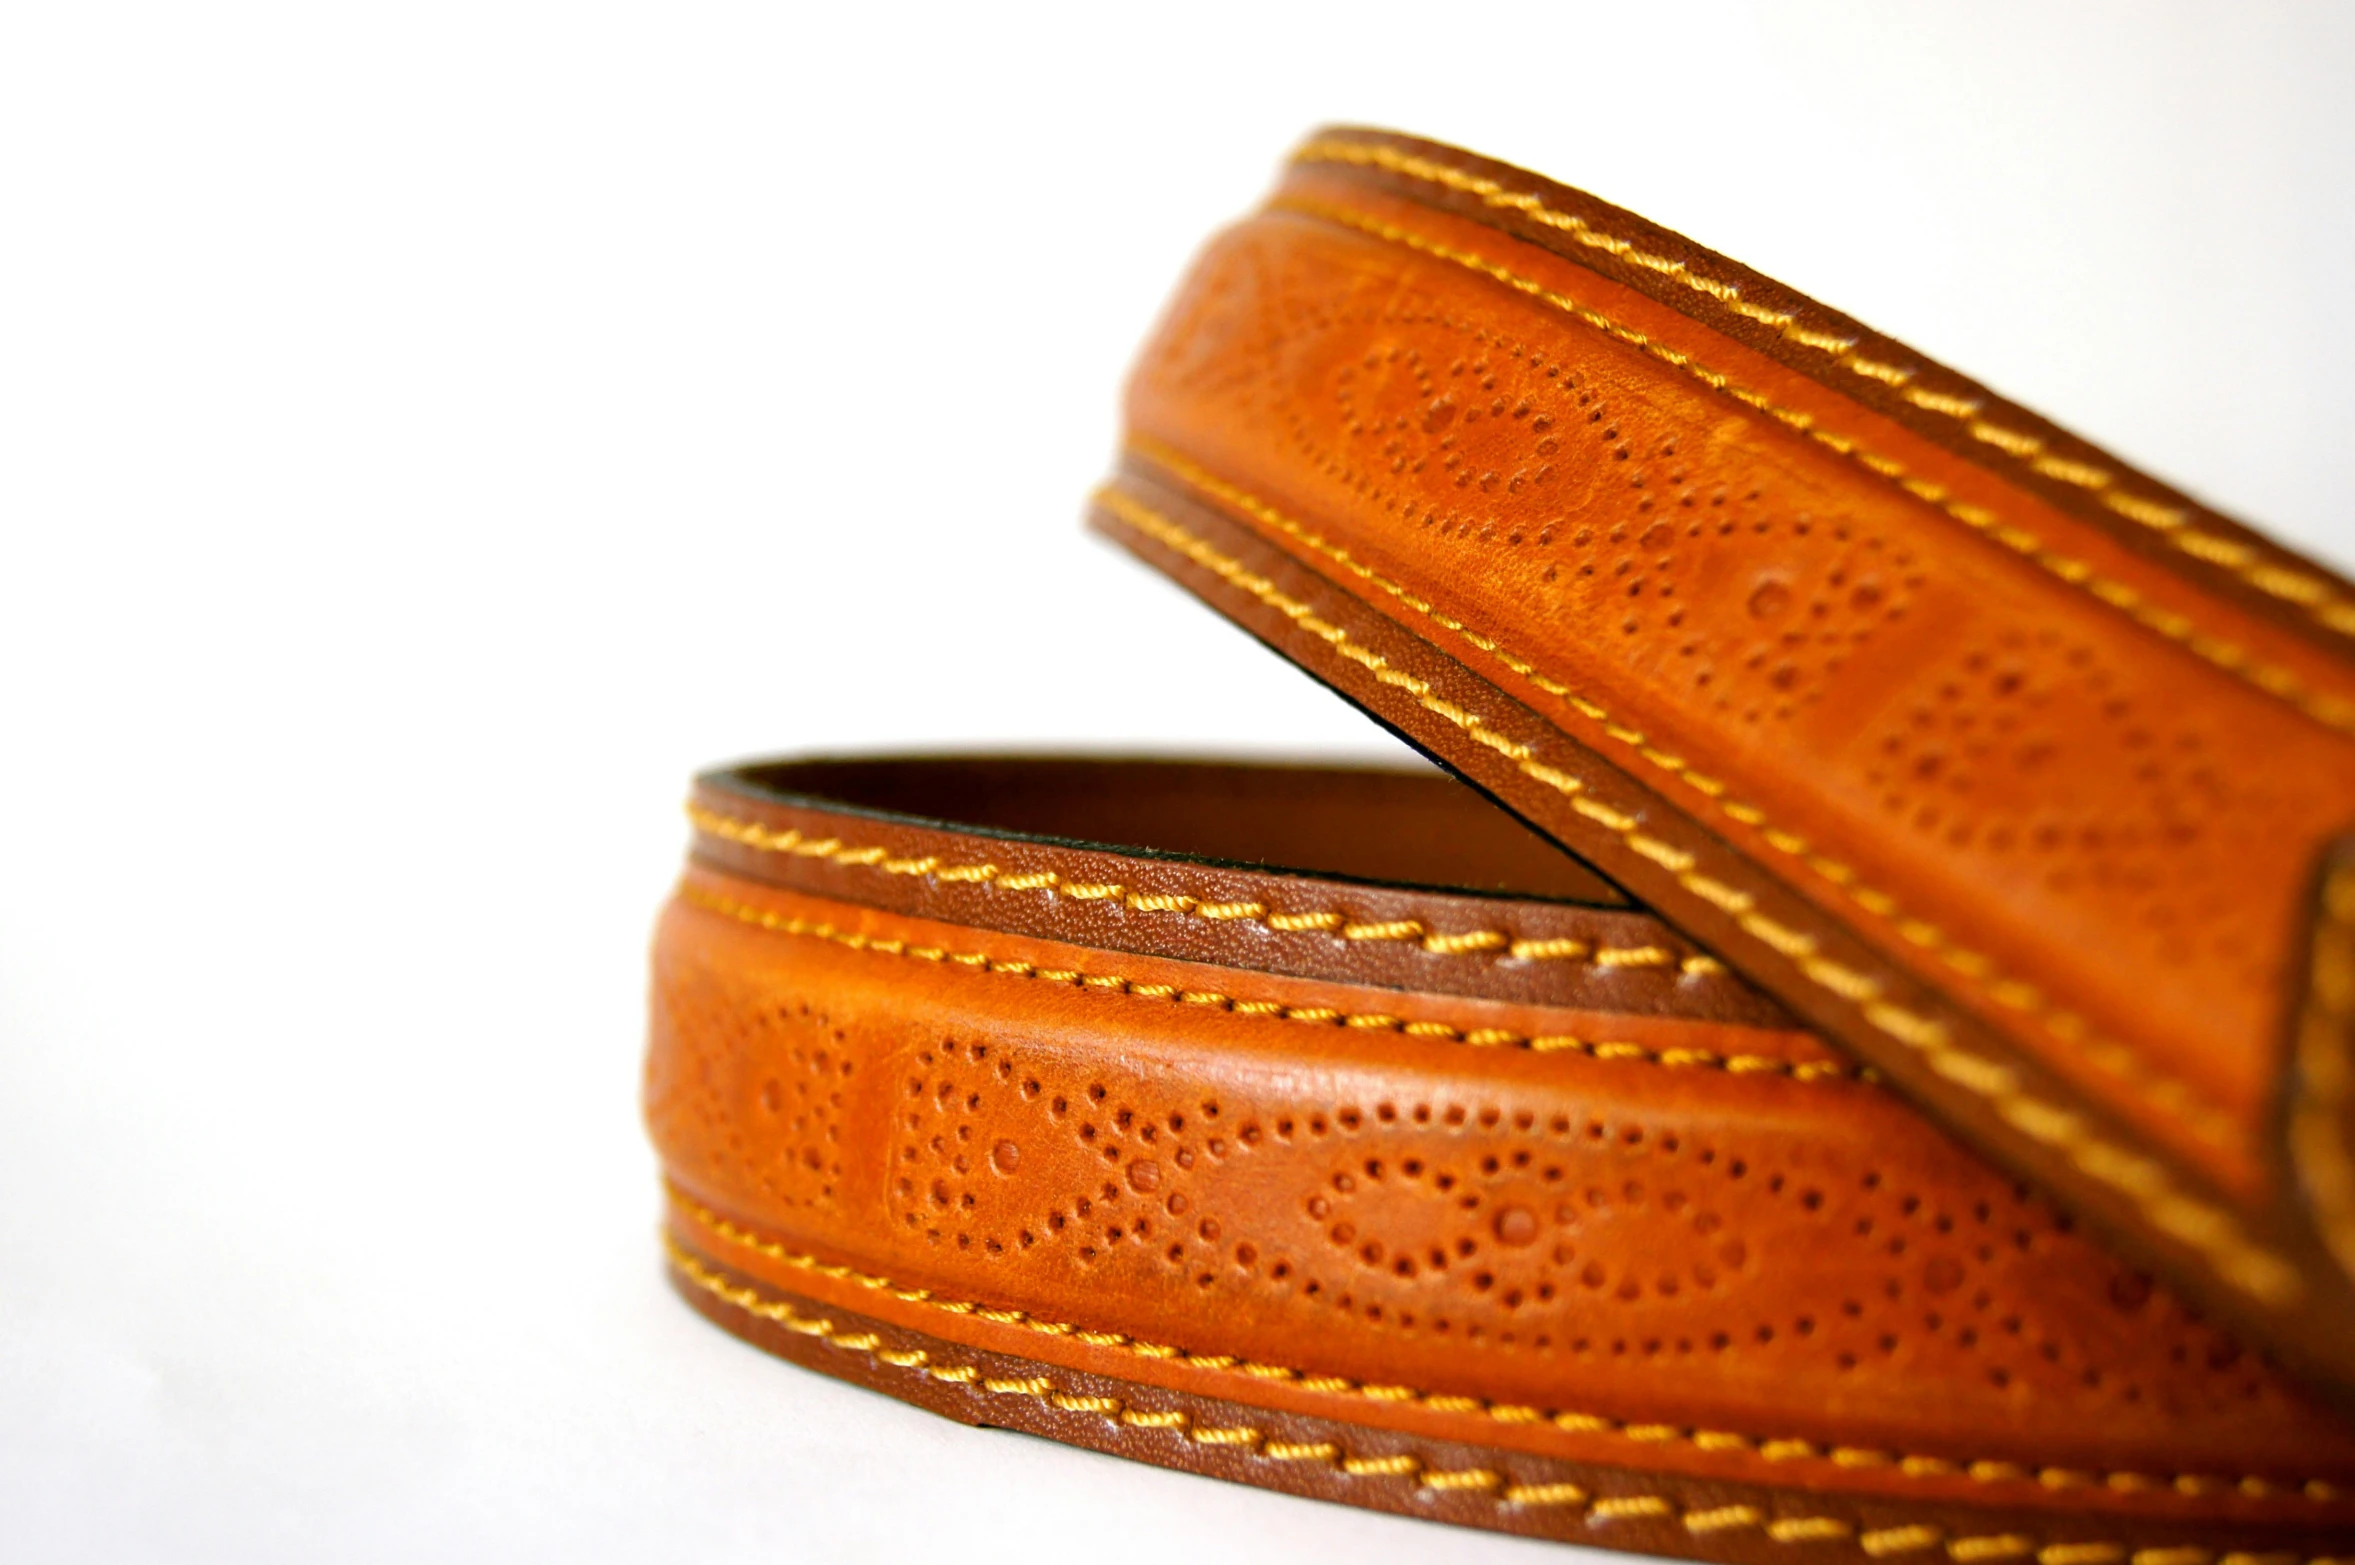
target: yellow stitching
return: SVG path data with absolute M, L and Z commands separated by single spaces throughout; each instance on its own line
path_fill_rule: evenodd
M 1766 1530 L 1771 1541 L 1782 1543 L 1827 1540 L 1844 1540 L 1852 1535 L 1854 1529 L 1847 1523 L 1827 1518 L 1786 1518 L 1770 1523 Z
M 1258 1430 L 1242 1427 L 1224 1427 L 1207 1429 L 1195 1429 L 1190 1437 L 1199 1443 L 1215 1445 L 1255 1445 L 1262 1437 Z
M 1030 963 L 999 961 L 982 952 L 944 953 L 837 929 L 834 925 L 764 909 L 691 884 L 681 884 L 676 894 L 689 905 L 777 934 L 828 941 L 868 953 L 921 960 L 943 960 L 995 975 L 1078 985 L 1085 990 L 1233 1010 L 1241 1014 L 1362 1029 L 1393 1030 L 1477 1046 L 1516 1046 L 1543 1053 L 1572 1048 L 1602 1060 L 1638 1062 L 1662 1066 L 1720 1069 L 1732 1073 L 1774 1072 L 1802 1082 L 1845 1080 L 1877 1086 L 1880 1078 L 1867 1068 L 1822 1061 L 1788 1061 L 1765 1056 L 1718 1056 L 1696 1049 L 1655 1049 L 1631 1043 L 1592 1044 L 1573 1039 L 1546 1037 L 1530 1038 L 1499 1029 L 1465 1028 L 1443 1022 L 1408 1022 L 1387 1013 L 1348 1013 L 1321 1006 L 1291 1006 L 1273 1000 L 1239 1000 L 1223 994 L 1183 990 L 1176 985 L 1140 982 L 1114 973 L 1082 975 L 1063 969 L 1037 970 Z
M 1537 1485 L 1509 1485 L 1497 1496 L 1502 1503 L 1517 1506 L 1583 1505 L 1588 1498 L 1586 1491 L 1575 1484 L 1563 1482 Z
M 1635 1518 L 1679 1518 L 1695 1534 L 1756 1526 L 1765 1518 L 1752 1506 L 1713 1506 L 1685 1511 L 1663 1494 L 1619 1494 L 1587 1504 L 1584 1490 L 1570 1483 L 1515 1485 L 1493 1469 L 1427 1469 L 1417 1457 L 1348 1458 L 1332 1440 L 1274 1440 L 1248 1424 L 1188 1431 L 1185 1411 L 1134 1409 L 1115 1396 L 1071 1396 L 1045 1377 L 1028 1381 L 981 1381 L 976 1365 L 930 1365 L 927 1352 L 897 1353 L 878 1347 L 873 1333 L 850 1334 L 822 1316 L 805 1316 L 792 1305 L 726 1279 L 669 1237 L 663 1244 L 679 1276 L 741 1312 L 882 1364 L 959 1387 L 976 1384 L 997 1396 L 1025 1396 L 1063 1412 L 1084 1412 L 1133 1429 L 1168 1429 L 1199 1445 L 1227 1445 L 1252 1452 L 1261 1461 L 1313 1461 L 1348 1478 L 1414 1478 L 1426 1490 L 1483 1494 L 1499 1506 L 1587 1505 L 1587 1526 Z M 1852 1525 L 1825 1515 L 1771 1522 L 1765 1536 L 1781 1545 L 1851 1538 Z M 1870 1554 L 1929 1549 L 1946 1537 L 1941 1527 L 1916 1525 L 1866 1532 L 1858 1540 Z M 2133 1565 L 2211 1565 L 2217 1557 L 2206 1549 L 2142 1549 Z M 2118 1544 L 2059 1544 L 2043 1552 L 2071 1551 L 2055 1565 L 2088 1565 L 2125 1555 Z M 1954 1539 L 1951 1552 L 1996 1539 Z M 1956 1558 L 1996 1558 L 1988 1553 L 1957 1553 Z M 2302 1565 L 2336 1565 L 2333 1560 L 2308 1560 Z
M 1132 894 L 1125 900 L 1125 905 L 1132 910 L 1151 912 L 1193 912 L 1197 905 L 1197 899 L 1183 894 L 1166 894 L 1144 895 Z
M 1054 872 L 1009 873 L 992 864 L 941 867 L 937 858 L 883 859 L 884 848 L 846 845 L 838 838 L 808 841 L 798 829 L 775 830 L 750 819 L 718 812 L 690 800 L 685 810 L 693 827 L 712 836 L 759 851 L 827 859 L 831 862 L 903 876 L 932 876 L 944 881 L 987 883 L 1006 891 L 1054 893 L 1080 900 L 1122 900 L 1131 910 L 1185 914 L 1213 922 L 1257 922 L 1279 932 L 1332 931 L 1349 940 L 1419 939 L 1424 951 L 1440 956 L 1503 950 L 1516 960 L 1589 960 L 1601 966 L 1648 961 L 1660 948 L 1595 948 L 1576 940 L 1518 941 L 1502 930 L 1476 930 L 1453 934 L 1426 934 L 1420 923 L 1354 924 L 1336 910 L 1272 913 L 1256 902 L 1205 903 L 1184 894 L 1130 895 L 1124 886 L 1061 883 Z M 1723 969 L 1693 965 L 1707 958 L 1686 958 L 1684 972 L 1711 975 Z
M 1688 1511 L 1682 1521 L 1687 1530 L 1696 1534 L 1706 1534 L 1719 1531 L 1760 1525 L 1764 1519 L 1763 1514 L 1756 1507 L 1745 1505 L 1734 1505 L 1699 1511 Z
M 1938 952 L 1949 965 L 1981 985 L 2000 1002 L 2029 1013 L 2056 1038 L 2212 1144 L 2231 1145 L 2239 1133 L 2222 1112 L 2205 1106 L 2183 1083 L 2144 1067 L 2126 1048 L 2092 1034 L 2080 1017 L 2045 1005 L 2032 987 L 2003 978 L 1984 958 L 1956 946 L 1938 927 L 1905 916 L 1893 898 L 1844 873 L 1832 878 L 1839 890 L 1874 916 L 1896 922 L 1902 936 Z M 1157 442 L 1135 438 L 1131 448 L 1194 487 L 1319 552 L 1406 605 L 1446 626 L 1546 693 L 1552 695 L 1671 775 L 1685 776 L 1684 762 L 1644 747 L 1644 735 L 1613 723 L 1607 711 L 1548 675 L 1501 643 L 1474 635 L 1294 519 Z M 1687 888 L 1737 918 L 1749 932 L 1789 955 L 1801 955 L 1804 937 L 1751 914 L 1748 896 L 1711 878 L 1683 873 L 1677 864 L 1667 865 Z M 1723 798 L 1722 789 L 1706 794 L 1723 814 L 1758 831 L 1768 845 L 1822 872 L 1824 861 L 1811 857 L 1806 840 L 1771 826 L 1763 812 L 1741 801 Z M 1625 837 L 1628 819 L 1579 796 L 1581 781 L 1558 770 L 1522 759 L 1521 771 L 1571 797 L 1572 809 Z M 1363 664 L 1362 648 L 1336 648 Z
M 2117 476 L 2103 467 L 2048 455 L 2043 438 L 1978 420 L 1981 404 L 1969 398 L 1911 388 L 1902 399 L 1919 408 L 1964 422 L 1968 433 L 2046 476 L 2095 494 L 2107 509 L 2158 533 L 2185 552 L 2225 568 L 2272 597 L 2306 609 L 2320 623 L 2343 634 L 2355 634 L 2355 608 L 2327 579 L 2265 560 L 2250 546 L 2192 527 L 2185 509 L 2117 489 Z M 1799 329 L 1790 315 L 1743 304 L 1738 287 L 1688 272 L 1684 262 L 1645 254 L 1531 195 L 1512 192 L 1496 182 L 1388 148 L 1339 140 L 1319 140 L 1296 152 L 1294 161 L 1368 164 L 1477 197 L 1492 207 L 1520 212 L 1585 244 L 1671 277 L 1758 322 L 1779 329 L 1784 338 L 1829 354 L 1851 372 L 1901 388 L 1919 372 L 1855 357 L 1847 340 Z
M 2077 1168 L 2126 1195 L 2171 1236 L 2202 1255 L 2226 1282 L 2277 1308 L 2301 1296 L 2305 1281 L 2289 1263 L 2244 1236 L 2229 1211 L 2173 1192 L 2165 1170 L 2108 1142 L 2068 1111 L 2021 1091 L 2011 1069 L 1950 1044 L 1940 1024 L 1896 1005 L 1850 992 L 1803 955 L 1808 938 L 1753 912 L 1742 919 L 1743 928 L 1786 957 L 1807 979 L 1855 1006 L 1869 1023 L 1925 1056 L 1927 1062 L 1991 1104 L 2008 1122 L 2068 1155 Z M 1308 616 L 1310 609 L 1172 521 L 1115 489 L 1099 490 L 1097 502 L 1131 526 L 1293 620 Z M 1522 761 L 1519 768 L 1578 803 L 1583 779 Z M 1450 707 L 1467 731 L 1485 727 L 1484 718 Z M 1385 660 L 1360 648 L 1362 664 L 1387 666 Z M 1624 839 L 1636 830 L 1634 822 L 1613 830 Z M 1692 879 L 1690 871 L 1677 873 L 1681 885 Z M 1439 705 L 1418 697 L 1429 710 Z
M 1296 1461 L 1308 1461 L 1329 1464 L 1337 1461 L 1341 1454 L 1338 1446 L 1331 1442 L 1298 1443 L 1274 1441 L 1266 1441 L 1261 1448 L 1261 1456 L 1267 1460 L 1283 1462 Z
M 2023 1557 L 2034 1552 L 2034 1541 L 2015 1534 L 2004 1534 L 1952 1540 L 1947 1546 L 1949 1556 L 1961 1565 L 1975 1565 L 1981 1561 Z
M 1628 1423 L 1598 1414 L 1541 1411 L 1516 1404 L 1485 1403 L 1475 1398 L 1358 1381 L 1336 1376 L 1311 1376 L 1297 1369 L 1260 1365 L 1258 1378 L 1290 1379 L 1307 1389 L 1388 1404 L 1414 1403 L 1436 1411 L 1472 1413 L 1500 1423 L 1519 1425 L 1543 1420 L 1568 1433 L 1611 1436 L 1649 1445 L 1685 1443 L 1707 1452 L 1745 1451 L 1776 1461 L 1824 1458 L 1811 1442 L 1788 1439 L 1757 1439 L 1733 1433 Z M 701 1227 L 731 1245 L 751 1251 L 776 1264 L 845 1281 L 949 1314 L 978 1313 L 974 1305 L 905 1292 L 889 1279 L 821 1261 L 747 1229 L 717 1214 L 666 1180 L 665 1195 Z M 990 1312 L 992 1320 L 1051 1337 L 1074 1336 L 1093 1345 L 1159 1361 L 1182 1361 L 1195 1368 L 1247 1374 L 1232 1355 L 1201 1355 L 1141 1342 L 1120 1332 L 1079 1333 L 1066 1323 L 1039 1320 L 1018 1310 Z M 2191 1474 L 2158 1481 L 2137 1472 L 2097 1475 L 2119 1493 L 2140 1493 L 2169 1486 L 2225 1483 L 2223 1479 Z M 1975 1483 L 2020 1482 L 2056 1469 L 2029 1470 L 2012 1463 L 1981 1461 L 1960 1469 Z M 1940 1458 L 1889 1456 L 1888 1462 L 1909 1478 L 1951 1477 L 1957 1463 Z M 2323 1480 L 2306 1480 L 2295 1492 L 2317 1503 L 2341 1499 L 2339 1488 Z M 2264 1481 L 2242 1478 L 2238 1485 Z
M 1520 940 L 1511 944 L 1510 953 L 1513 957 L 1523 959 L 1575 958 L 1587 956 L 1590 950 L 1584 943 L 1573 939 Z
M 1155 1428 L 1180 1428 L 1187 1422 L 1187 1415 L 1179 1411 L 1148 1412 L 1128 1409 L 1121 1414 L 1121 1422 L 1132 1427 Z
M 1857 1541 L 1868 1555 L 1877 1558 L 1892 1554 L 1913 1552 L 1934 1547 L 1942 1540 L 1943 1532 L 1937 1527 L 1917 1525 L 1866 1532 Z
M 1479 256 L 1346 209 L 1281 197 L 1269 207 L 1311 215 L 1473 271 L 1530 296 L 1680 370 L 1853 460 L 1974 529 L 1994 538 L 2071 585 L 2082 588 L 2217 667 L 2296 707 L 2318 722 L 2341 733 L 2355 734 L 2355 701 L 2307 690 L 2298 675 L 2284 666 L 2259 662 L 2242 646 L 2207 635 L 2184 616 L 2145 601 L 2132 586 L 2096 575 L 2083 561 L 2048 551 L 2037 536 L 2007 524 L 1983 507 L 1954 498 L 1943 486 L 1906 476 L 1901 465 L 1865 450 L 1849 438 L 1816 427 L 1812 415 L 1774 405 L 1767 398 L 1538 282 Z M 2355 606 L 2345 611 L 2355 625 Z

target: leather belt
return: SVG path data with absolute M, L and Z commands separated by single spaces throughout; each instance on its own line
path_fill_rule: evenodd
M 699 1310 L 773 1351 L 951 1415 L 1270 1487 L 1492 1528 L 1714 1560 L 1917 1557 L 2065 1565 L 2320 1565 L 2355 1548 L 2355 849 L 2355 589 L 1869 329 L 1591 197 L 1453 150 L 1373 131 L 1313 137 L 1266 208 L 1211 244 L 1142 357 L 1128 394 L 1129 446 L 1093 522 L 1460 775 L 1026 758 L 775 762 L 706 775 L 695 788 L 693 859 L 658 936 L 646 1113 L 667 1172 L 672 1275 Z
M 1097 509 L 1097 524 L 1579 854 L 1984 1149 L 2317 1378 L 2355 1389 L 2355 849 L 2355 588 L 1870 329 L 1632 215 L 1526 173 L 1401 136 L 1322 134 L 1300 152 L 1267 208 L 1215 239 L 1181 290 L 1129 385 L 1129 455 Z
M 704 777 L 694 795 L 695 857 L 658 938 L 646 1111 L 669 1178 L 672 1265 L 688 1297 L 721 1324 L 790 1357 L 958 1417 L 1310 1495 L 1513 1531 L 1714 1559 L 1912 1553 L 2075 1562 L 2326 1556 L 2355 1528 L 2355 1439 L 2272 1368 L 1945 1134 L 1764 994 L 1461 785 L 1433 776 L 1134 762 L 951 760 L 778 763 Z

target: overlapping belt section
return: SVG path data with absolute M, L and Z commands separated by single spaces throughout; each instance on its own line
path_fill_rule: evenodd
M 1494 1526 L 1727 1560 L 1823 1553 L 2155 1565 L 2331 1558 L 2355 1536 L 2355 1440 L 2266 1363 L 1924 1121 L 1896 1096 L 1643 915 L 1429 893 L 1400 918 L 1399 892 L 941 830 L 742 791 L 717 777 L 696 795 L 697 853 L 660 928 L 646 1110 L 672 1188 L 672 1256 L 681 1285 L 726 1324 L 825 1368 L 978 1421 L 1026 1427 L 1175 1466 Z M 1341 981 L 1355 948 L 1389 947 L 1415 982 Z
M 1213 242 L 1131 382 L 1129 458 L 1098 507 L 1099 523 L 1591 861 L 2007 1166 L 2045 1187 L 2312 1374 L 2355 1385 L 2355 1068 L 2349 1062 L 2355 874 L 2322 872 L 2355 811 L 2355 599 L 2344 584 L 1901 347 L 1626 213 L 1520 172 L 1398 137 L 1338 132 L 1306 147 L 1267 209 Z

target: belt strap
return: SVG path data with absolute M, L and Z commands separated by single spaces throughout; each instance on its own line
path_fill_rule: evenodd
M 707 775 L 693 794 L 694 857 L 659 931 L 645 1108 L 667 1174 L 673 1275 L 706 1314 L 773 1350 L 952 1415 L 1298 1492 L 1516 1531 L 1713 1560 L 1932 1557 L 2153 1565 L 2328 1558 L 2355 1537 L 2355 1437 L 2271 1366 L 1923 1118 L 1877 1074 L 1803 1028 L 1783 1005 L 1460 785 L 1436 776 L 1146 762 L 968 760 L 776 763 Z
M 1397 135 L 1341 130 L 1302 149 L 1266 209 L 1217 238 L 1183 287 L 1130 384 L 1128 456 L 1095 510 L 1098 525 L 1572 849 L 1988 1153 L 2343 1395 L 2355 1378 L 2355 962 L 2355 588 L 1905 347 L 1628 213 L 1524 172 Z

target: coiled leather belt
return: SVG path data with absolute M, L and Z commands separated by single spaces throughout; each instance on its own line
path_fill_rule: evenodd
M 646 1107 L 669 1181 L 673 1273 L 699 1309 L 772 1350 L 956 1416 L 1293 1491 L 1502 1529 L 1713 1559 L 1920 1556 L 2156 1565 L 2355 1556 L 2355 1436 L 2331 1405 L 2355 1355 L 2342 1253 L 2355 881 L 2331 868 L 2355 781 L 2343 586 L 1854 323 L 1577 193 L 1428 144 L 1355 131 L 1313 140 L 1271 206 L 1211 247 L 1131 385 L 1132 449 L 1096 521 L 1513 809 L 1438 776 L 1169 763 L 966 759 L 771 763 L 700 780 L 694 857 L 660 934 Z

